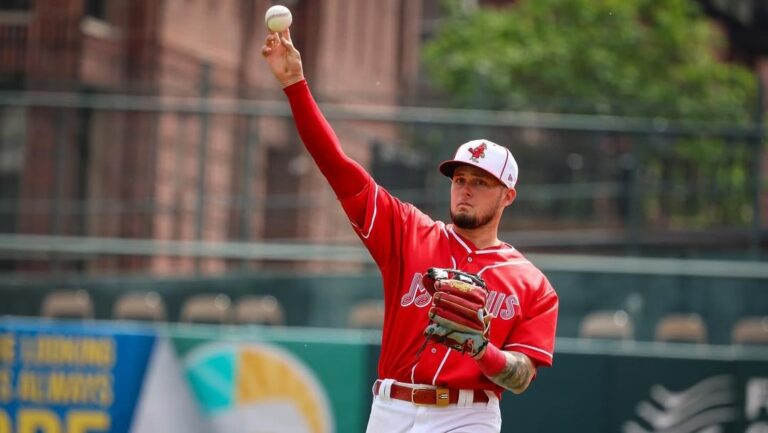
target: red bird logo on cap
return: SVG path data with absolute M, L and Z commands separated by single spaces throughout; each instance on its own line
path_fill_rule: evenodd
M 486 143 L 482 143 L 482 144 L 474 148 L 469 148 L 468 150 L 471 154 L 470 160 L 474 161 L 475 162 L 479 162 L 478 158 L 484 158 L 485 156 L 485 151 L 487 147 Z

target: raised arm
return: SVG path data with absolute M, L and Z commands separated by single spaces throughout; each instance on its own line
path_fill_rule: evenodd
M 300 54 L 291 41 L 289 30 L 268 35 L 262 48 L 262 53 L 275 77 L 283 88 L 289 100 L 296 126 L 305 146 L 321 171 L 326 178 L 339 199 L 350 197 L 362 191 L 370 180 L 369 174 L 356 162 L 348 157 L 343 151 L 337 137 L 314 100 L 304 77 Z M 363 215 L 350 215 L 351 218 L 362 225 Z

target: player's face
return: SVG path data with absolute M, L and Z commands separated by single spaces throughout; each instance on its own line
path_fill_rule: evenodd
M 507 204 L 508 188 L 495 178 L 483 170 L 470 166 L 461 166 L 455 169 L 452 180 L 450 217 L 452 221 L 457 227 L 465 229 L 474 229 L 484 226 L 493 220 L 511 200 Z

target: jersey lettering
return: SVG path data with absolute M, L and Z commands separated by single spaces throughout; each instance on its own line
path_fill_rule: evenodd
M 513 294 L 507 295 L 503 293 L 495 291 L 489 291 L 486 301 L 486 309 L 492 317 L 496 317 L 503 320 L 510 320 L 516 315 L 515 306 L 519 308 L 520 304 L 517 296 Z M 408 292 L 401 297 L 400 306 L 406 307 L 412 304 L 419 308 L 423 308 L 431 304 L 432 297 L 423 286 L 423 275 L 420 273 L 415 273 L 412 279 Z
M 489 297 L 486 302 L 486 310 L 494 317 L 499 317 L 499 311 L 505 298 L 505 294 L 494 291 L 491 291 L 490 293 L 494 294 L 493 299 Z
M 490 291 L 488 293 L 488 297 L 485 301 L 485 308 L 491 316 L 496 317 L 502 320 L 509 320 L 515 317 L 515 304 L 519 309 L 520 302 L 517 298 L 517 296 L 512 294 L 508 295 L 500 292 Z
M 427 306 L 431 303 L 431 296 L 427 291 L 422 282 L 423 276 L 421 273 L 415 273 L 412 279 L 409 291 L 401 297 L 401 306 L 406 307 L 413 303 L 420 308 Z
M 500 312 L 498 317 L 504 320 L 509 320 L 515 316 L 515 306 L 520 307 L 520 303 L 516 295 L 512 294 L 506 296 L 504 303 L 504 308 Z

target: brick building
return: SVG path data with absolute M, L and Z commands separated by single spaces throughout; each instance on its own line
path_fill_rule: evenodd
M 190 110 L 161 108 L 162 101 L 202 98 L 284 101 L 259 55 L 265 31 L 261 22 L 270 0 L 0 0 L 0 89 L 62 94 L 151 96 L 151 104 L 125 110 L 61 99 L 52 104 L 0 104 L 0 130 L 7 145 L 0 146 L 0 233 L 189 241 L 241 241 L 294 239 L 316 241 L 354 240 L 331 191 L 303 152 L 290 119 L 210 111 L 199 102 Z M 438 0 L 285 0 L 294 13 L 293 38 L 302 51 L 305 69 L 316 96 L 323 101 L 391 106 L 412 99 L 423 90 L 419 67 L 419 46 L 437 15 Z M 51 266 L 88 271 L 152 271 L 160 274 L 222 271 L 234 265 L 223 259 L 136 255 L 105 255 L 93 260 L 13 262 L 18 270 L 48 270 Z M 365 165 L 372 164 L 372 136 L 379 142 L 397 142 L 399 132 L 392 124 L 343 121 L 333 124 L 351 156 Z M 768 78 L 768 45 L 752 44 L 747 53 L 734 49 L 734 59 L 748 63 Z M 721 1 L 701 1 L 734 32 L 745 27 L 729 17 Z M 302 203 L 282 203 L 281 197 L 300 197 Z M 490 0 L 477 3 L 501 5 L 512 1 Z
M 339 221 L 341 216 L 331 191 L 308 166 L 290 121 L 232 114 L 30 106 L 2 108 L 4 118 L 24 118 L 23 155 L 3 169 L 4 198 L 28 204 L 1 220 L 3 231 L 46 235 L 210 241 L 298 238 L 319 240 L 353 235 Z M 0 3 L 0 82 L 5 88 L 37 92 L 83 92 L 94 95 L 124 94 L 169 97 L 202 97 L 240 99 L 279 99 L 279 90 L 259 56 L 264 35 L 263 15 L 272 2 L 253 0 L 32 0 Z M 293 37 L 304 53 L 305 69 L 316 93 L 334 101 L 391 105 L 416 81 L 420 14 L 419 2 L 366 0 L 362 1 L 286 2 L 294 11 Z M 225 260 L 135 256 L 106 256 L 97 260 L 66 262 L 63 267 L 105 270 L 152 270 L 159 273 L 225 270 Z M 308 198 L 309 206 L 268 211 L 267 195 L 297 195 Z M 365 163 L 370 158 L 367 144 L 358 138 L 342 137 L 354 157 Z M 48 269 L 48 261 L 28 262 L 21 267 L 34 270 Z M 387 136 L 387 128 L 377 127 L 376 135 Z

